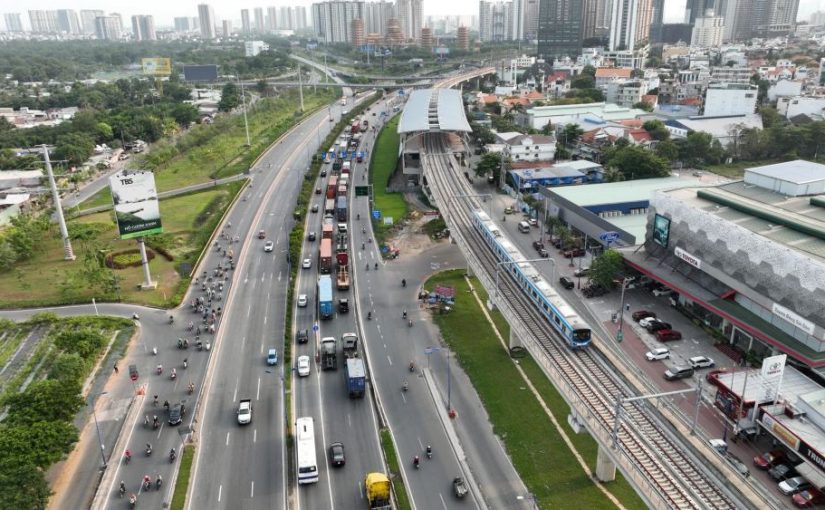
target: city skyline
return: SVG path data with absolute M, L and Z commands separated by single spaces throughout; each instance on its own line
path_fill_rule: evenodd
M 58 0 L 29 0 L 24 7 L 18 5 L 14 7 L 4 5 L 0 10 L 4 13 L 13 13 L 18 12 L 23 16 L 24 28 L 28 29 L 27 10 L 46 10 L 71 9 L 79 11 L 83 9 L 101 9 L 107 12 L 118 12 L 126 19 L 131 19 L 131 15 L 154 15 L 156 27 L 172 27 L 174 17 L 197 16 L 197 5 L 201 2 L 183 3 L 173 3 L 156 0 L 147 0 L 138 4 L 123 1 L 79 0 L 64 3 Z M 251 14 L 258 7 L 305 6 L 308 10 L 314 2 L 310 0 L 279 1 L 275 2 L 270 1 L 232 2 L 225 0 L 216 0 L 209 3 L 214 10 L 217 23 L 225 19 L 235 22 L 240 26 L 242 9 L 249 9 Z M 468 15 L 478 14 L 479 0 L 455 0 L 451 2 L 426 1 L 422 2 L 424 16 Z M 665 0 L 665 22 L 677 21 L 684 13 L 686 0 Z M 825 0 L 800 0 L 797 20 L 804 20 L 812 13 L 818 10 L 825 10 Z

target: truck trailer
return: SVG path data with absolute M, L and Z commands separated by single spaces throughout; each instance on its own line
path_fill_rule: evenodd
M 365 367 L 362 359 L 353 357 L 353 358 L 346 358 L 346 368 L 347 388 L 350 398 L 360 398 L 364 396 L 366 379 Z
M 337 205 L 336 210 L 337 214 L 337 218 L 339 222 L 347 222 L 347 196 L 339 196 L 337 199 Z
M 325 238 L 321 240 L 319 251 L 319 266 L 321 274 L 328 274 L 331 272 L 332 262 L 332 239 Z
M 318 284 L 318 292 L 319 314 L 322 319 L 328 319 L 332 318 L 333 312 L 333 300 L 332 281 L 330 275 L 323 275 L 319 277 Z
M 348 291 L 350 286 L 350 280 L 348 272 L 347 267 L 343 266 L 339 266 L 337 273 L 337 289 L 340 291 Z
M 324 337 L 321 342 L 321 366 L 322 370 L 336 370 L 337 368 L 336 341 L 334 337 Z

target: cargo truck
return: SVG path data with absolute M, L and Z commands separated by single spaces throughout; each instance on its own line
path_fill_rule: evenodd
M 346 196 L 339 196 L 337 199 L 337 205 L 336 209 L 337 213 L 337 218 L 339 222 L 347 222 L 347 200 Z
M 328 274 L 331 272 L 332 262 L 332 239 L 322 239 L 320 244 L 319 253 L 320 258 L 319 263 L 320 272 L 323 274 Z
M 338 233 L 336 237 L 336 261 L 339 267 L 348 267 L 348 252 L 347 233 Z
M 357 348 L 358 338 L 355 332 L 351 332 L 349 333 L 344 333 L 342 336 L 343 351 L 345 356 L 348 357 L 357 356 Z
M 338 183 L 337 184 L 338 179 L 336 175 L 329 176 L 326 192 L 326 199 L 335 199 L 337 191 Z
M 332 240 L 333 239 L 333 235 L 335 228 L 333 224 L 325 222 L 323 226 L 322 227 L 322 239 L 328 239 Z
M 322 370 L 337 370 L 336 341 L 334 337 L 324 337 L 321 342 L 321 366 Z
M 333 214 L 335 209 L 335 200 L 333 199 L 327 199 L 325 200 L 325 204 L 324 213 L 327 214 Z
M 353 357 L 353 358 L 346 358 L 346 368 L 347 388 L 350 398 L 359 398 L 364 397 L 366 376 L 364 364 L 362 359 Z
M 385 474 L 375 472 L 366 474 L 364 485 L 366 492 L 368 504 L 370 510 L 392 510 L 391 487 L 389 479 Z
M 349 290 L 350 284 L 350 280 L 348 272 L 347 267 L 343 266 L 339 266 L 337 274 L 337 289 L 340 291 L 345 291 Z
M 319 277 L 318 284 L 318 292 L 319 314 L 322 319 L 328 319 L 332 318 L 333 312 L 333 297 L 331 276 L 327 275 L 323 275 Z

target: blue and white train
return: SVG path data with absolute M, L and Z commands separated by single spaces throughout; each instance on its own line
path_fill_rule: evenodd
M 503 264 L 500 270 L 509 272 L 515 279 L 526 295 L 554 328 L 562 335 L 569 347 L 579 349 L 587 347 L 591 341 L 591 329 L 578 315 L 575 311 L 540 274 L 520 251 L 503 234 L 487 214 L 481 211 L 473 211 L 473 224 L 500 262 L 514 262 L 510 264 Z

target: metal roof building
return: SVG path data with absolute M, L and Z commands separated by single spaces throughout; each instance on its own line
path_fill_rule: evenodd
M 744 182 L 790 196 L 799 196 L 825 193 L 825 165 L 803 160 L 796 160 L 750 168 L 745 171 Z
M 401 134 L 435 131 L 446 131 L 471 132 L 470 126 L 466 118 L 461 94 L 458 90 L 440 88 L 415 90 L 410 94 L 401 116 L 397 132 Z

